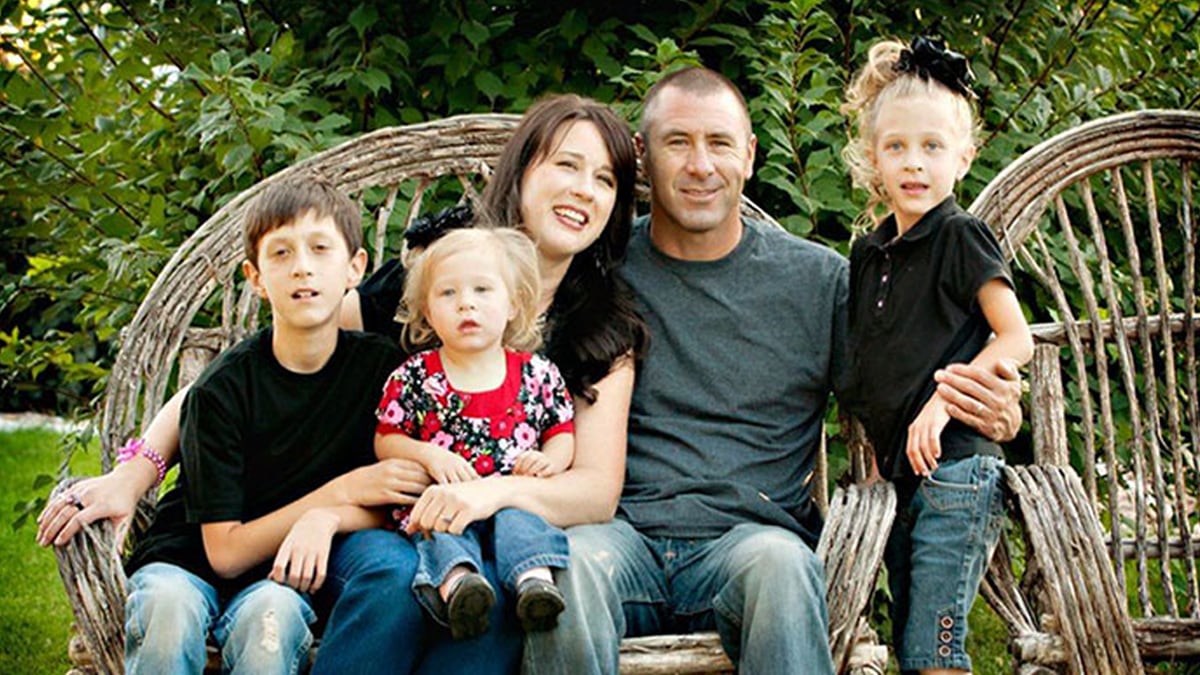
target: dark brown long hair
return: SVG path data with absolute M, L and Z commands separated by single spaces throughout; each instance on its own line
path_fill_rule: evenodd
M 588 248 L 575 255 L 550 307 L 545 355 L 558 365 L 571 392 L 591 402 L 595 400 L 594 384 L 608 374 L 614 363 L 629 353 L 638 358 L 644 351 L 648 337 L 646 325 L 636 312 L 629 291 L 613 272 L 624 259 L 634 214 L 637 155 L 628 125 L 607 106 L 572 93 L 545 97 L 529 109 L 502 152 L 491 179 L 483 194 L 483 205 L 490 219 L 499 226 L 521 227 L 521 182 L 526 171 L 550 153 L 562 130 L 577 122 L 590 122 L 596 127 L 610 156 L 617 191 L 612 212 L 600 236 Z

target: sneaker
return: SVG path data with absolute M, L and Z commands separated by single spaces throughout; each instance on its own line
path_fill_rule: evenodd
M 565 608 L 564 598 L 559 589 L 551 582 L 536 578 L 528 578 L 521 582 L 517 591 L 517 600 L 516 611 L 525 632 L 537 632 L 550 630 L 557 625 L 558 616 Z
M 484 634 L 489 629 L 489 613 L 496 601 L 495 593 L 485 577 L 477 573 L 472 572 L 463 575 L 455 585 L 446 604 L 447 620 L 453 639 L 458 640 L 474 638 Z

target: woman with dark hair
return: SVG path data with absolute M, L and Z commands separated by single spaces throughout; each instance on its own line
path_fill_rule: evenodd
M 450 525 L 485 519 L 504 507 L 534 512 L 557 526 L 608 521 L 615 513 L 624 476 L 627 419 L 634 378 L 634 361 L 644 350 L 648 334 L 624 285 L 613 272 L 623 258 L 633 215 L 637 154 L 627 125 L 605 105 L 576 95 L 558 95 L 540 101 L 528 111 L 504 149 L 484 194 L 485 222 L 526 232 L 536 244 L 543 294 L 538 309 L 547 322 L 544 354 L 558 365 L 576 402 L 576 453 L 571 469 L 552 477 L 504 476 L 461 483 L 427 485 L 411 513 L 411 523 L 425 531 L 450 531 Z M 521 636 L 500 614 L 512 610 L 500 602 L 490 632 L 476 639 L 455 644 L 428 624 L 407 590 L 415 565 L 415 549 L 395 546 L 395 533 L 364 529 L 335 543 L 325 586 L 334 603 L 314 673 L 328 670 L 347 672 L 506 672 L 516 670 Z M 83 525 L 103 517 L 126 522 L 138 499 L 155 483 L 157 464 L 130 460 L 108 474 L 76 484 L 71 498 L 49 504 L 39 519 L 38 542 L 63 544 Z M 353 470 L 312 494 L 314 504 L 385 505 L 429 482 L 428 476 L 399 460 Z M 343 300 L 341 326 L 399 336 L 400 326 L 393 321 L 404 284 L 404 267 L 393 259 Z M 159 460 L 174 461 L 178 448 L 180 391 L 147 428 L 145 443 Z M 433 227 L 465 224 L 470 220 L 461 209 Z

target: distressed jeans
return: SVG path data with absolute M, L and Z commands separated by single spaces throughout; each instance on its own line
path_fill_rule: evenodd
M 557 576 L 568 605 L 555 630 L 526 635 L 524 672 L 530 675 L 549 673 L 605 675 L 618 672 L 619 640 L 627 636 L 717 629 L 724 648 L 742 674 L 783 673 L 831 674 L 833 670 L 830 654 L 823 565 L 812 550 L 796 535 L 779 527 L 749 523 L 736 526 L 720 537 L 708 539 L 647 538 L 622 519 L 605 524 L 570 528 L 571 567 Z
M 305 662 L 313 638 L 309 627 L 316 617 L 307 596 L 269 580 L 259 581 L 239 591 L 222 609 L 216 589 L 201 578 L 175 565 L 157 562 L 140 567 L 129 580 L 129 594 L 126 605 L 126 632 L 125 665 L 126 673 L 164 674 L 169 673 L 202 673 L 207 660 L 206 641 L 211 629 L 222 651 L 222 672 L 255 674 L 296 673 Z

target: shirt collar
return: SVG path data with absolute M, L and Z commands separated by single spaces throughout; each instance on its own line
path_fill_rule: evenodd
M 917 223 L 900 237 L 898 241 L 892 241 L 896 238 L 897 226 L 894 214 L 889 214 L 879 226 L 867 236 L 868 243 L 874 247 L 880 248 L 901 243 L 911 243 L 919 240 L 929 235 L 944 218 L 957 209 L 955 197 L 951 195 L 929 211 L 925 213 Z

